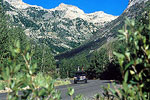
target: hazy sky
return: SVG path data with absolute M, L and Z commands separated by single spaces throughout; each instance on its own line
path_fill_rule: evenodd
M 63 3 L 73 5 L 78 7 L 84 11 L 86 13 L 91 13 L 97 11 L 104 11 L 106 13 L 114 15 L 119 15 L 124 11 L 128 4 L 128 1 L 130 0 L 23 0 L 24 2 L 29 4 L 34 5 L 42 6 L 44 8 L 49 9 L 54 8 L 60 4 L 61 3 Z

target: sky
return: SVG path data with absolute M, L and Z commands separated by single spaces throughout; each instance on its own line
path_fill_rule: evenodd
M 129 0 L 23 0 L 23 2 L 24 2 L 31 5 L 35 5 L 42 6 L 44 8 L 49 9 L 57 7 L 60 3 L 63 3 L 76 6 L 81 9 L 86 13 L 92 13 L 98 11 L 103 11 L 108 14 L 111 14 L 117 16 L 122 14 L 122 13 L 126 8 L 128 4 Z

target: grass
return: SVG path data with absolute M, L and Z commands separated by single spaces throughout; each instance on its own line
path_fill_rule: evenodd
M 40 73 L 36 75 L 35 78 L 35 84 L 36 82 L 38 86 L 43 86 L 41 87 L 45 86 L 46 83 L 50 83 L 53 82 L 54 84 L 54 86 L 58 86 L 71 84 L 70 79 L 52 79 L 52 77 L 46 74 L 44 74 Z
M 54 86 L 59 86 L 71 84 L 70 79 L 58 79 L 60 80 L 56 80 L 54 83 Z

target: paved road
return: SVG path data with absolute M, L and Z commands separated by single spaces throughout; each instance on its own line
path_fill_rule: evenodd
M 58 91 L 59 89 L 61 93 L 62 100 L 70 100 L 70 98 L 67 94 L 67 88 L 70 87 L 74 88 L 75 89 L 75 93 L 74 96 L 78 95 L 79 94 L 83 95 L 85 98 L 88 98 L 88 100 L 90 99 L 91 100 L 94 95 L 98 93 L 102 93 L 103 91 L 104 90 L 100 87 L 107 86 L 107 84 L 110 84 L 110 81 L 102 80 L 88 80 L 88 83 L 81 83 L 83 82 L 76 84 L 69 84 L 71 85 L 57 87 Z
M 60 91 L 61 93 L 62 100 L 70 100 L 70 98 L 67 93 L 68 89 L 66 88 L 71 87 L 75 89 L 75 93 L 74 96 L 78 95 L 79 94 L 83 95 L 85 98 L 91 99 L 94 95 L 98 93 L 102 93 L 103 91 L 101 87 L 104 86 L 108 86 L 106 85 L 110 83 L 110 81 L 102 80 L 88 80 L 88 83 L 85 83 L 81 82 L 77 84 L 72 84 L 64 86 L 60 86 L 56 88 L 56 89 Z M 6 95 L 7 95 L 6 93 L 2 93 L 1 95 L 0 93 L 0 100 L 6 100 Z

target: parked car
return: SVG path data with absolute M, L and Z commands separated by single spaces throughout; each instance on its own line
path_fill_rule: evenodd
M 82 71 L 83 72 L 76 72 L 74 78 L 74 84 L 78 84 L 76 83 L 82 81 L 86 83 L 87 83 L 86 73 Z

